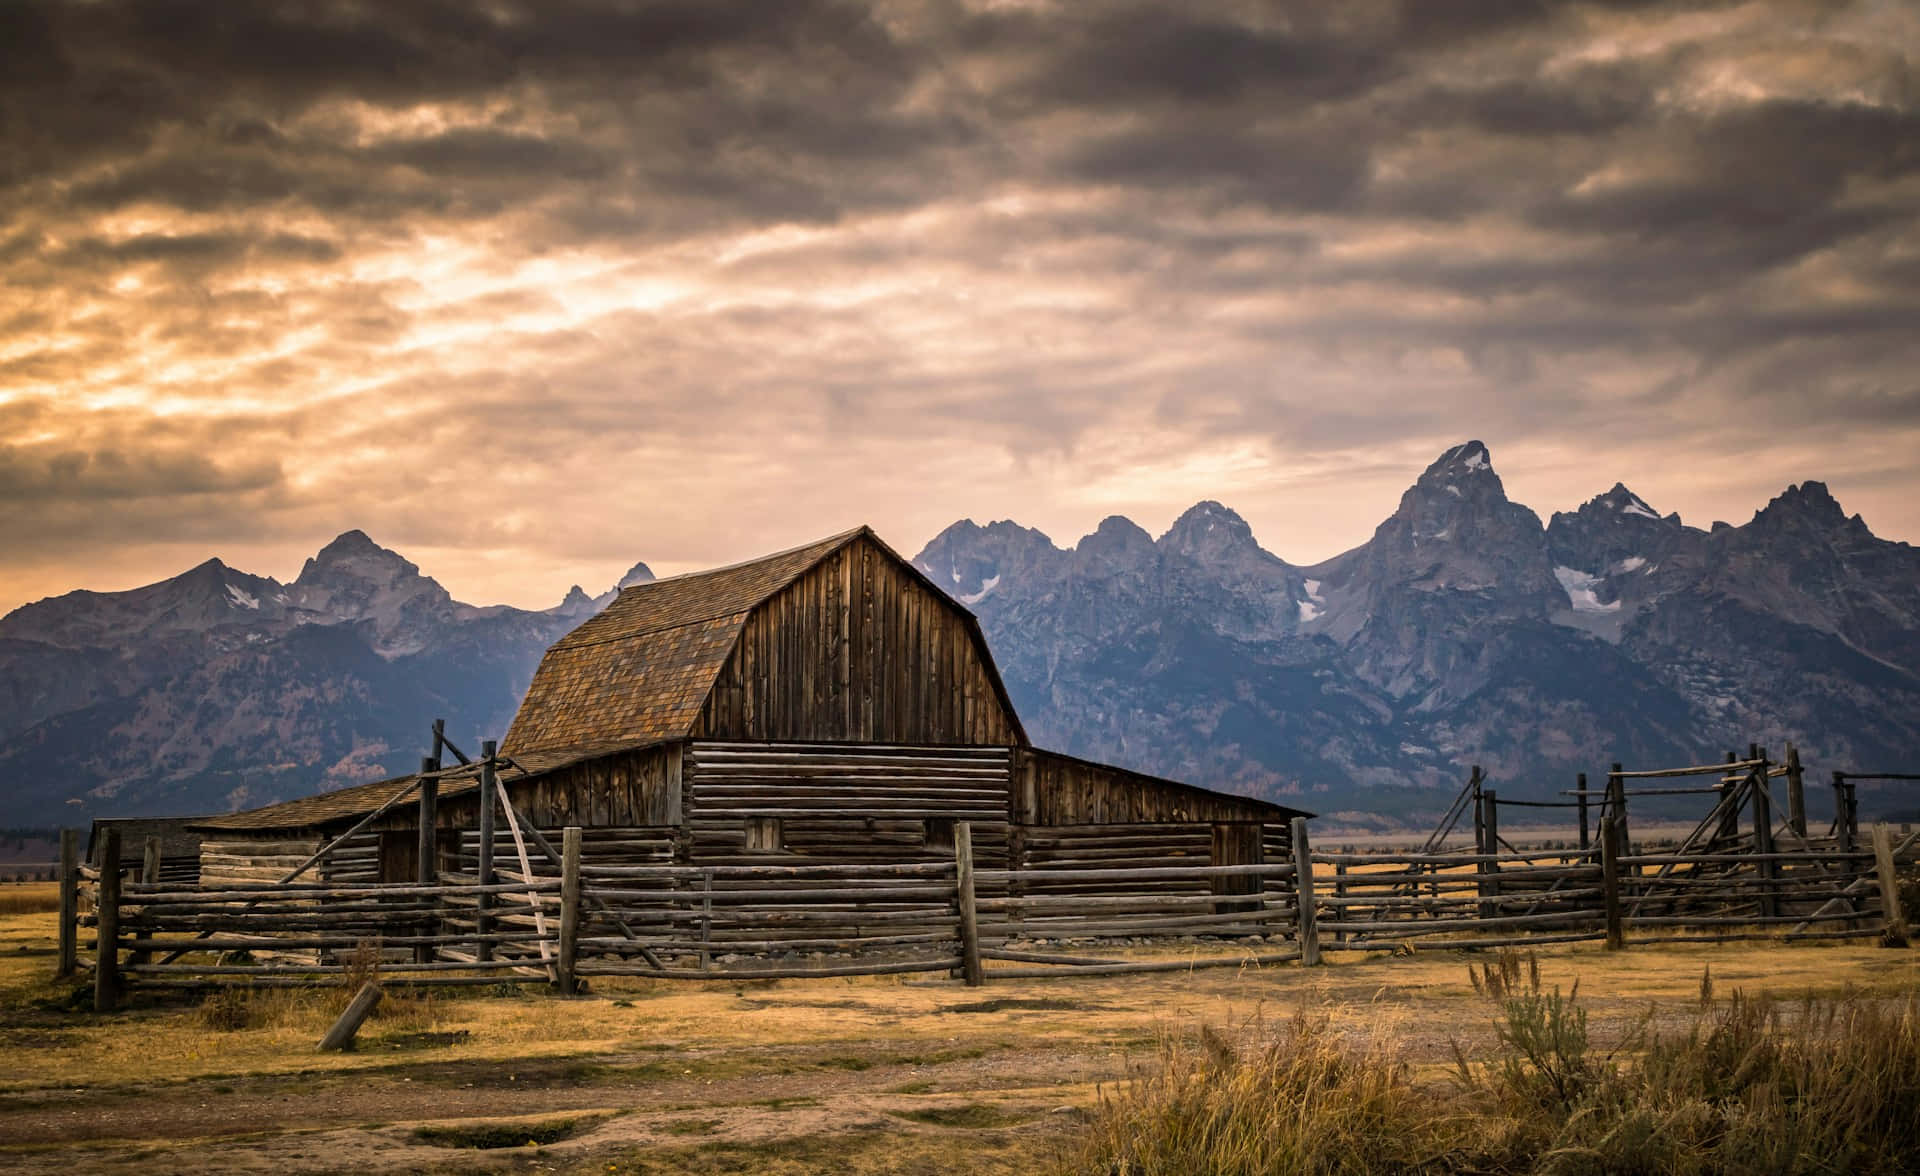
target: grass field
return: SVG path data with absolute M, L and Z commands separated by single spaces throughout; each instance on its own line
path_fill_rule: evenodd
M 145 1006 L 98 1018 L 74 985 L 52 985 L 54 918 L 27 899 L 0 919 L 0 1156 L 0 1169 L 23 1172 L 455 1172 L 909 1174 L 1110 1170 L 1098 1141 L 1124 1116 L 1152 1109 L 1126 1103 L 1174 1058 L 1217 1041 L 1235 1058 L 1258 1058 L 1305 1016 L 1342 1049 L 1391 1048 L 1394 1068 L 1425 1099 L 1458 1096 L 1456 1047 L 1477 1065 L 1499 1057 L 1502 1009 L 1474 989 L 1468 966 L 1494 957 L 1435 951 L 1402 958 L 1338 959 L 1329 966 L 992 982 L 985 989 L 886 978 L 711 984 L 632 982 L 566 1001 L 542 995 L 393 998 L 366 1027 L 356 1054 L 320 1056 L 313 1049 L 340 1003 L 337 994 L 306 993 Z M 1766 944 L 1746 947 L 1659 946 L 1612 955 L 1584 945 L 1538 956 L 1543 986 L 1579 989 L 1594 1050 L 1630 1045 L 1648 1024 L 1680 1030 L 1696 1015 L 1704 969 L 1719 992 L 1903 998 L 1920 989 L 1920 951 Z

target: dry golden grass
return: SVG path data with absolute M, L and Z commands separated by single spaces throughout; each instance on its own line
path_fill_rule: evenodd
M 59 888 L 57 883 L 51 882 L 0 883 L 0 917 L 18 915 L 57 912 Z
M 1470 983 L 1491 1008 L 1496 1041 L 1479 1050 L 1456 1044 L 1453 1083 L 1421 1082 L 1394 1035 L 1342 1035 L 1320 1011 L 1298 1013 L 1282 1032 L 1259 1031 L 1249 1046 L 1204 1024 L 1197 1036 L 1167 1038 L 1156 1057 L 1103 1097 L 1077 1148 L 1061 1160 L 1060 1172 L 1174 1176 L 1200 1171 L 1230 1176 L 1283 1172 L 1586 1173 L 1906 1173 L 1920 1153 L 1920 994 L 1808 996 L 1791 1003 L 1739 991 L 1718 999 L 1709 972 L 1701 973 L 1696 1004 L 1677 1026 L 1660 1025 L 1651 1011 L 1628 1037 L 1602 1049 L 1577 991 L 1544 984 L 1537 958 L 1509 952 L 1469 970 Z
M 394 987 L 353 1055 L 318 1055 L 314 1049 L 344 993 L 267 990 L 214 1002 L 135 1000 L 133 1008 L 101 1018 L 70 1004 L 79 982 L 52 983 L 54 920 L 50 914 L 0 916 L 0 1044 L 12 1063 L 0 1076 L 0 1137 L 59 1139 L 58 1123 L 8 1117 L 10 1109 L 82 1096 L 94 1124 L 84 1169 L 128 1172 L 185 1161 L 188 1152 L 165 1151 L 174 1132 L 233 1133 L 208 1089 L 259 1099 L 237 1122 L 271 1137 L 191 1152 L 195 1166 L 241 1172 L 247 1155 L 293 1170 L 315 1170 L 297 1133 L 379 1121 L 470 1120 L 536 1112 L 557 1117 L 621 1106 L 632 1112 L 547 1150 L 568 1155 L 560 1170 L 674 1172 L 810 1170 L 780 1156 L 829 1156 L 848 1174 L 967 1170 L 1033 1171 L 1071 1121 L 1051 1112 L 1094 1103 L 1096 1085 L 1200 1026 L 1283 1022 L 1307 1006 L 1337 1038 L 1392 1040 L 1414 1081 L 1443 1083 L 1453 1068 L 1449 1036 L 1491 1043 L 1494 1026 L 1457 953 L 1427 950 L 1409 957 L 1338 955 L 1328 967 L 1223 968 L 1186 973 L 996 981 L 977 991 L 946 980 L 892 977 L 739 983 L 597 980 L 592 996 L 562 1001 L 538 992 L 483 996 L 462 990 L 411 999 Z M 1611 954 L 1587 944 L 1541 955 L 1542 982 L 1567 987 L 1578 977 L 1600 1042 L 1628 1034 L 1652 1002 L 1670 1010 L 1693 1007 L 1705 963 L 1724 990 L 1908 993 L 1920 986 L 1920 954 L 1859 945 L 1718 947 L 1670 944 Z M 347 1132 L 357 1167 L 438 1170 L 373 1127 Z M 43 1147 L 48 1172 L 74 1167 L 68 1145 L 0 1143 L 0 1167 L 35 1170 Z M 1219 946 L 1134 952 L 1170 958 L 1235 951 Z M 687 1131 L 693 1122 L 714 1124 L 710 1137 Z

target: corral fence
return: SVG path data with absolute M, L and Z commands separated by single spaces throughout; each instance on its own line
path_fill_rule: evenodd
M 111 1010 L 127 991 L 345 983 L 372 970 L 399 982 L 430 984 L 549 983 L 565 994 L 596 975 L 701 980 L 950 972 L 975 985 L 989 979 L 1320 962 L 1326 952 L 1477 948 L 1603 939 L 1611 948 L 1679 940 L 1878 938 L 1906 942 L 1897 868 L 1920 857 L 1917 840 L 1874 825 L 1869 845 L 1729 853 L 1700 850 L 1630 854 L 1622 823 L 1607 817 L 1589 850 L 1356 854 L 1312 850 L 1304 820 L 1294 822 L 1292 861 L 1244 865 L 1065 869 L 975 869 L 969 826 L 956 825 L 953 861 L 890 864 L 599 865 L 582 860 L 583 831 L 569 827 L 546 869 L 497 870 L 495 883 L 460 877 L 433 884 L 291 883 L 253 888 L 182 886 L 156 867 L 131 881 L 77 864 L 70 837 L 62 869 L 61 974 L 92 964 L 96 1007 Z M 1117 958 L 1114 947 L 1188 939 L 1197 948 L 1180 959 Z M 80 932 L 92 928 L 92 960 L 82 961 Z

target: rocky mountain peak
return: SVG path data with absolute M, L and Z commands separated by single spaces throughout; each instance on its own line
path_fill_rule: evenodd
M 1154 542 L 1150 534 L 1125 516 L 1115 515 L 1103 519 L 1094 532 L 1082 538 L 1074 550 L 1081 556 L 1115 560 L 1149 558 L 1154 555 Z
M 1391 522 L 1406 528 L 1416 537 L 1458 541 L 1466 532 L 1476 530 L 1481 519 L 1505 516 L 1525 508 L 1509 502 L 1486 445 L 1476 440 L 1457 445 L 1441 454 L 1405 492 Z
M 1839 526 L 1846 521 L 1846 514 L 1823 481 L 1809 481 L 1791 485 L 1755 514 L 1754 524 L 1777 526 L 1790 523 L 1822 527 Z
M 295 585 L 310 584 L 342 573 L 355 578 L 388 582 L 403 576 L 418 576 L 419 567 L 398 554 L 377 544 L 362 530 L 354 529 L 341 533 L 304 563 Z
M 1065 556 L 1043 532 L 1006 520 L 994 521 L 983 527 L 970 519 L 963 519 L 945 528 L 912 561 L 939 586 L 967 606 L 976 606 L 996 595 L 1003 581 L 1033 585 L 1047 580 Z
M 1610 490 L 1590 501 L 1587 505 L 1621 515 L 1657 520 L 1663 517 L 1649 505 L 1620 482 L 1616 482 Z
M 615 585 L 616 589 L 654 581 L 657 577 L 644 562 L 636 562 L 619 580 Z
M 1216 501 L 1207 500 L 1196 504 L 1181 515 L 1157 543 L 1162 548 L 1204 561 L 1218 559 L 1234 553 L 1260 550 L 1250 527 L 1239 514 Z
M 610 605 L 624 588 L 653 581 L 657 578 L 645 562 L 637 562 L 610 588 L 596 597 L 587 598 L 587 612 L 596 612 Z M 571 598 L 571 592 L 567 601 L 563 601 L 561 609 L 566 609 Z
M 1493 467 L 1489 450 L 1482 442 L 1475 440 L 1455 446 L 1444 453 L 1427 468 L 1416 482 L 1416 487 L 1447 492 L 1450 486 L 1456 495 L 1493 493 L 1504 501 L 1504 489 Z
M 322 623 L 371 621 L 375 635 L 374 649 L 385 657 L 397 656 L 423 648 L 432 624 L 446 620 L 461 609 L 438 582 L 421 574 L 416 564 L 376 543 L 358 529 L 342 533 L 309 559 L 290 588 L 291 603 Z

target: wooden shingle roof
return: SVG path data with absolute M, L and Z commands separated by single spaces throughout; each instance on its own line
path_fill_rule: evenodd
M 201 831 L 283 831 L 315 829 L 356 819 L 372 812 L 412 785 L 418 775 L 408 774 L 234 813 L 195 819 L 187 827 Z M 500 778 L 510 785 L 522 779 L 591 759 L 652 745 L 652 743 L 617 745 L 595 744 L 520 753 L 500 768 Z M 478 766 L 441 778 L 437 795 L 443 800 L 473 791 L 478 787 Z
M 823 560 L 870 530 L 864 526 L 817 542 L 736 565 L 630 586 L 610 606 L 550 647 L 501 746 L 506 755 L 588 743 L 631 744 L 685 737 L 691 729 L 752 610 Z

